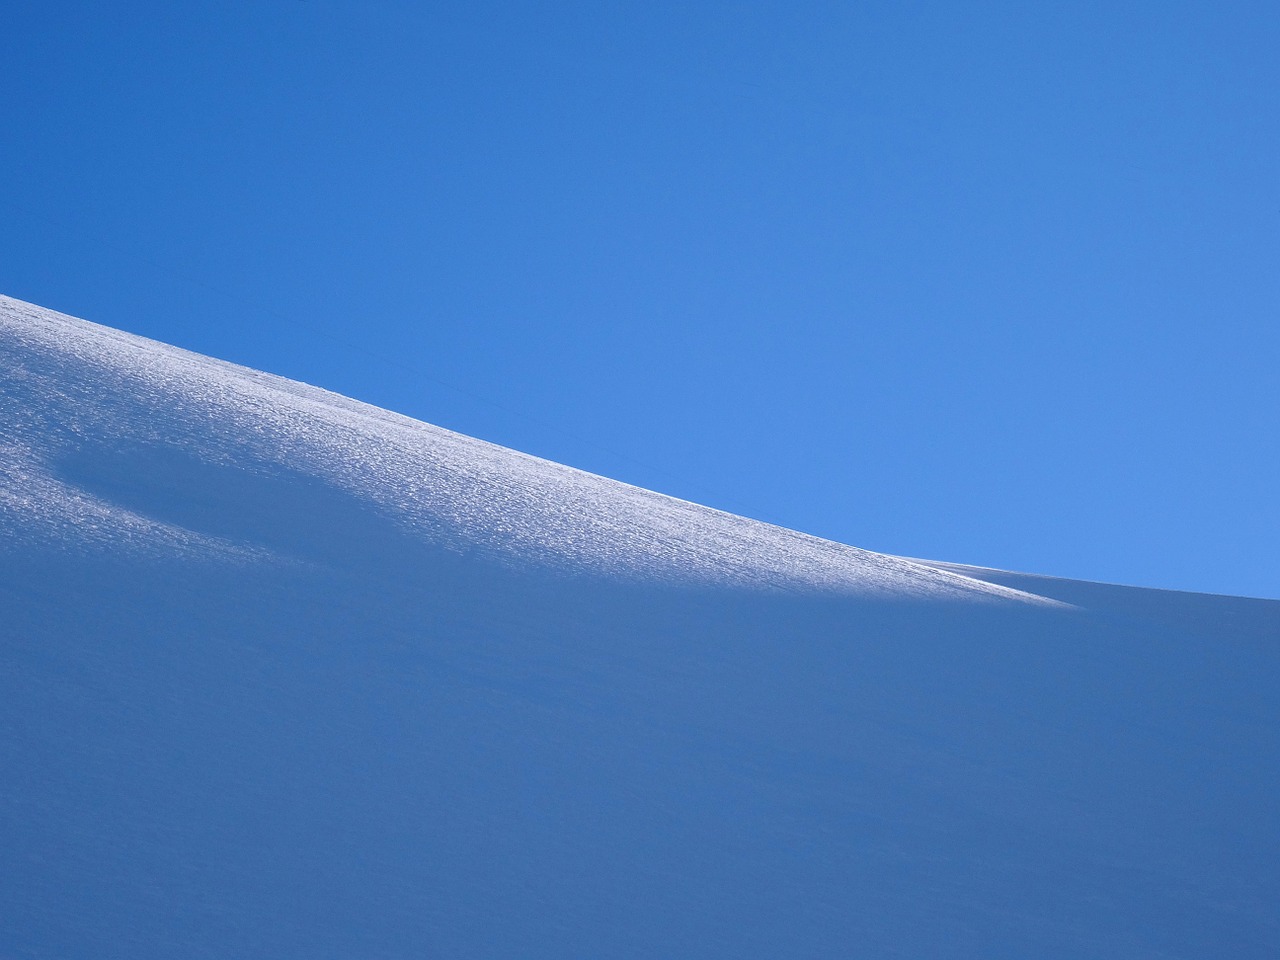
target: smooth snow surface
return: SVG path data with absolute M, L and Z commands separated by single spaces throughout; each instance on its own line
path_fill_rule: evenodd
M 0 721 L 3 725 L 0 957 L 1126 957 L 1280 956 L 1280 603 L 1085 584 L 884 556 L 756 523 L 532 458 L 317 390 L 0 297 Z

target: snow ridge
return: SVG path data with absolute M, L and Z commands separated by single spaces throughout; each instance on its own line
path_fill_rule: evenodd
M 1048 604 L 1056 602 L 913 562 L 825 541 L 592 475 L 407 418 L 313 387 L 201 356 L 7 298 L 0 298 L 0 373 L 5 380 L 3 441 L 7 468 L 0 485 L 0 502 L 22 508 L 45 527 L 76 528 L 88 539 L 150 540 L 174 548 L 257 555 L 255 544 L 227 543 L 115 504 L 59 476 L 57 459 L 78 454 L 77 435 L 108 438 L 114 449 L 94 451 L 94 456 L 119 457 L 166 449 L 262 475 L 289 468 L 375 505 L 418 534 L 463 549 L 486 551 L 518 564 L 533 562 L 624 577 L 862 595 L 929 597 L 971 602 L 1014 601 Z M 201 437 L 202 448 L 190 450 L 192 437 Z

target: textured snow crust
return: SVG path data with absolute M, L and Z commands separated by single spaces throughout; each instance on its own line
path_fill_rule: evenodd
M 178 549 L 253 550 L 253 544 L 230 544 L 132 511 L 58 477 L 58 454 L 85 452 L 77 437 L 94 437 L 93 456 L 122 458 L 147 450 L 165 450 L 262 474 L 286 468 L 335 486 L 377 506 L 422 537 L 463 549 L 488 551 L 519 564 L 538 563 L 645 578 L 976 601 L 1017 597 L 1017 592 L 911 562 L 822 540 L 674 499 L 498 447 L 305 385 L 218 361 L 0 297 L 0 373 L 6 384 L 0 441 L 6 454 L 0 496 L 8 509 L 50 528 L 75 527 L 78 537 Z M 1025 602 L 1051 602 L 1026 594 Z

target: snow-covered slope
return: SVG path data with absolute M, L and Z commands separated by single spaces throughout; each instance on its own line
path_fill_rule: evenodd
M 296 482 L 378 511 L 407 537 L 458 550 L 478 551 L 521 567 L 531 564 L 644 580 L 978 600 L 1012 596 L 1009 590 L 908 562 L 771 527 L 532 458 L 284 379 L 240 368 L 6 299 L 0 299 L 4 339 L 6 486 L 0 493 L 19 525 L 39 537 L 77 527 L 72 539 L 118 545 L 123 538 L 140 550 L 210 555 L 249 551 L 263 558 L 296 554 L 276 541 L 290 521 L 320 529 L 323 517 L 281 517 L 276 495 L 292 500 Z M 239 519 L 247 508 L 262 522 L 251 527 Z M 236 495 L 223 496 L 228 481 Z
M 1279 603 L 1082 584 L 883 556 L 760 524 L 548 463 L 307 387 L 0 298 L 0 924 L 0 957 L 741 957 L 746 956 L 1271 957 L 1280 952 Z

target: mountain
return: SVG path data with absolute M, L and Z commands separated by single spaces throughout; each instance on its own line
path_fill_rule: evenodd
M 1280 949 L 1280 603 L 1075 582 L 879 555 L 711 510 L 497 447 L 319 390 L 0 297 L 0 843 L 0 957 L 543 958 L 684 957 L 1276 957 Z

